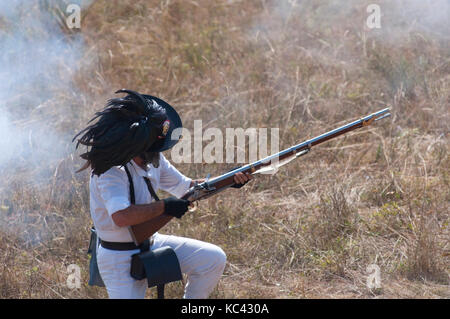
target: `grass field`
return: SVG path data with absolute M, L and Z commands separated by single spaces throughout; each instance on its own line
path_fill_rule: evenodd
M 95 0 L 82 11 L 81 29 L 69 29 L 65 24 L 65 2 L 48 0 L 31 7 L 8 11 L 6 6 L 0 20 L 1 59 L 0 76 L 1 139 L 0 150 L 0 298 L 106 298 L 106 290 L 88 286 L 89 195 L 88 172 L 74 173 L 82 165 L 71 139 L 120 87 L 162 97 L 179 111 L 185 127 L 192 130 L 194 120 L 202 120 L 205 127 L 280 128 L 280 150 L 386 107 L 391 107 L 392 117 L 314 148 L 310 154 L 284 167 L 274 176 L 260 176 L 239 191 L 233 189 L 200 203 L 199 210 L 167 225 L 161 232 L 190 237 L 220 245 L 228 255 L 224 275 L 211 298 L 450 298 L 450 249 L 449 245 L 450 169 L 449 144 L 450 67 L 449 6 L 447 1 L 397 1 L 378 0 L 382 15 L 380 30 L 366 27 L 368 1 L 267 1 Z M 231 164 L 182 164 L 176 165 L 187 177 L 200 178 L 230 170 Z M 70 263 L 81 266 L 81 288 L 70 289 L 66 283 Z M 367 288 L 368 266 L 373 264 L 380 268 L 381 288 Z M 168 285 L 167 298 L 181 298 L 183 289 L 181 282 Z

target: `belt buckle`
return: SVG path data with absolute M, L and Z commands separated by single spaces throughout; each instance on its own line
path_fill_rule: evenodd
M 154 241 L 154 236 L 152 236 L 151 238 L 150 236 L 149 243 L 149 249 L 151 249 L 152 245 L 153 247 Z

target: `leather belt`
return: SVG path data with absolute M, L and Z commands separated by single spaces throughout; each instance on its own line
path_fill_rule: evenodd
M 99 241 L 102 247 L 106 249 L 113 250 L 121 251 L 134 250 L 141 249 L 148 250 L 153 243 L 153 239 L 151 240 L 147 240 L 140 245 L 138 246 L 133 242 L 108 242 L 101 239 L 99 239 Z

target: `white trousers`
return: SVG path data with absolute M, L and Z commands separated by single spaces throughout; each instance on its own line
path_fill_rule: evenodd
M 226 256 L 223 250 L 218 246 L 198 240 L 168 235 L 156 234 L 154 239 L 153 250 L 165 246 L 170 246 L 175 252 L 180 264 L 181 272 L 187 275 L 187 282 L 183 298 L 190 298 L 203 299 L 207 298 L 217 284 L 223 272 L 226 261 Z M 110 299 L 141 299 L 145 297 L 147 285 L 146 279 L 142 280 L 135 280 L 130 275 L 131 256 L 140 250 L 121 251 L 109 250 L 99 246 L 97 253 L 97 260 L 100 274 L 105 284 Z

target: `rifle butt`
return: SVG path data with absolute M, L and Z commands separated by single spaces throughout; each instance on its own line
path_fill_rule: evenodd
M 167 215 L 163 214 L 154 218 L 143 223 L 137 225 L 129 226 L 128 229 L 133 240 L 136 245 L 139 245 L 158 231 L 170 221 L 174 217 Z

